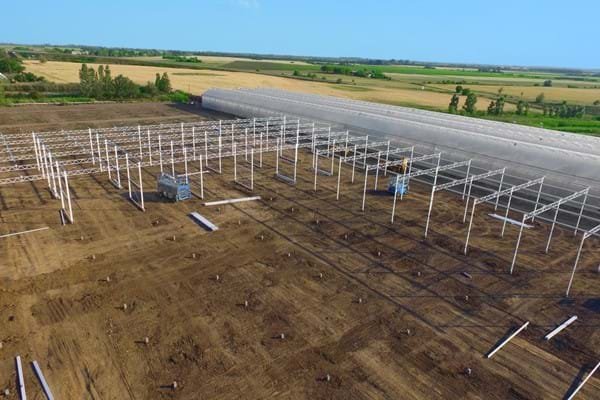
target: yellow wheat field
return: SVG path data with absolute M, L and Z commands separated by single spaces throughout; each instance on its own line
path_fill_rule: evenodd
M 392 87 L 369 86 L 359 87 L 357 91 L 355 86 L 315 82 L 252 73 L 157 67 L 111 64 L 110 68 L 113 75 L 123 74 L 139 84 L 143 84 L 149 81 L 154 81 L 156 73 L 168 72 L 173 88 L 186 91 L 195 94 L 200 94 L 212 87 L 229 88 L 244 88 L 269 87 L 295 91 L 343 97 L 354 99 L 391 104 L 410 104 L 441 109 L 446 109 L 450 99 L 450 95 L 441 93 Z M 78 73 L 81 65 L 77 63 L 65 62 L 51 62 L 42 63 L 30 60 L 25 62 L 27 70 L 33 73 L 44 77 L 51 81 L 61 83 L 78 82 L 79 78 Z M 489 100 L 481 98 L 478 103 L 478 109 L 484 109 L 488 106 Z M 87 64 L 96 69 L 100 64 Z

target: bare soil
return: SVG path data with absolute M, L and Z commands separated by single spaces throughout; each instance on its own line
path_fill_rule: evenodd
M 548 226 L 540 223 L 525 232 L 515 274 L 507 274 L 518 230 L 510 226 L 503 240 L 499 236 L 501 222 L 487 217 L 486 206 L 478 210 L 469 254 L 461 254 L 467 227 L 462 224 L 462 200 L 449 192 L 437 195 L 428 239 L 422 238 L 430 188 L 411 183 L 411 193 L 398 203 L 395 223 L 390 224 L 391 198 L 383 192 L 388 181 L 383 177 L 377 192 L 370 177 L 366 211 L 361 213 L 362 177 L 350 184 L 350 167 L 344 166 L 340 201 L 335 200 L 336 177 L 320 176 L 318 190 L 314 193 L 309 153 L 301 153 L 298 185 L 291 186 L 274 178 L 274 155 L 265 155 L 263 168 L 256 170 L 254 195 L 262 196 L 260 201 L 217 207 L 203 207 L 201 198 L 175 204 L 161 201 L 153 192 L 157 168 L 144 169 L 147 211 L 141 212 L 101 174 L 72 179 L 76 224 L 61 227 L 58 214 L 59 202 L 52 199 L 43 182 L 0 187 L 0 235 L 47 226 L 47 230 L 0 240 L 0 389 L 10 388 L 10 399 L 16 398 L 15 354 L 24 360 L 26 386 L 30 399 L 44 398 L 29 363 L 37 359 L 57 399 L 418 399 L 560 399 L 600 358 L 600 288 L 597 271 L 597 241 L 587 241 L 570 299 L 563 298 L 578 243 L 571 232 L 557 228 L 549 255 L 543 253 Z M 0 131 L 18 127 L 63 128 L 214 118 L 197 110 L 180 110 L 164 105 L 117 105 L 69 106 L 59 110 L 43 107 L 0 109 Z M 240 197 L 251 194 L 233 182 L 232 162 L 226 159 L 222 176 L 212 172 L 205 176 L 206 201 Z M 528 320 L 531 326 L 490 359 L 484 357 L 500 339 Z M 548 343 L 542 339 L 545 334 L 573 314 L 580 319 Z M 198 211 L 220 227 L 209 234 L 188 217 L 191 211 Z M 579 394 L 581 399 L 598 398 L 600 377 L 594 377 Z M 192 179 L 193 189 L 198 192 L 199 178 Z

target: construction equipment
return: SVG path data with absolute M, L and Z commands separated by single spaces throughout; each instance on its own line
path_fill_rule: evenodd
M 395 192 L 401 195 L 406 195 L 409 191 L 409 185 L 401 178 L 397 179 L 396 176 L 392 176 L 388 187 L 388 192 L 393 194 Z M 396 180 L 398 184 L 397 186 L 396 184 Z
M 176 176 L 174 177 L 168 174 L 162 173 L 158 179 L 158 187 L 157 189 L 159 196 L 163 197 L 176 202 L 186 200 L 192 197 L 190 186 L 186 181 L 185 177 Z
M 397 177 L 392 175 L 388 188 L 388 192 L 393 193 L 397 193 L 403 195 L 409 193 L 409 184 L 405 183 L 403 178 L 398 178 L 398 188 L 396 185 Z M 390 168 L 390 170 L 398 173 L 403 174 L 407 173 L 408 167 L 408 158 L 404 157 L 402 164 L 394 168 Z

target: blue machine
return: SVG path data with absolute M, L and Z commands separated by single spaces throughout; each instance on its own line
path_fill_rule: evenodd
M 168 199 L 176 202 L 186 200 L 191 198 L 192 196 L 190 185 L 185 181 L 185 177 L 174 177 L 168 174 L 162 173 L 158 179 L 158 188 L 157 190 L 159 195 Z
M 398 184 L 396 188 L 396 177 L 392 177 L 389 184 L 388 188 L 388 192 L 393 194 L 395 192 L 401 195 L 406 195 L 409 191 L 409 186 L 401 179 L 398 180 Z

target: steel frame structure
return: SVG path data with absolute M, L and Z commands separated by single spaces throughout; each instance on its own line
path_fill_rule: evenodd
M 471 161 L 451 161 L 444 166 L 441 153 L 419 155 L 415 153 L 415 147 L 394 147 L 390 141 L 370 141 L 367 135 L 351 135 L 347 130 L 337 131 L 328 125 L 282 116 L 274 117 L 108 128 L 24 134 L 0 135 L 0 185 L 45 180 L 52 197 L 61 200 L 61 212 L 70 222 L 74 221 L 69 189 L 69 177 L 107 172 L 109 181 L 117 188 L 121 188 L 121 165 L 125 163 L 129 198 L 140 210 L 145 210 L 143 191 L 142 168 L 157 166 L 162 170 L 170 163 L 171 172 L 175 173 L 177 165 L 182 165 L 181 177 L 200 175 L 200 197 L 204 198 L 204 175 L 209 169 L 221 173 L 223 158 L 234 158 L 234 181 L 253 191 L 254 168 L 257 155 L 259 169 L 263 164 L 263 153 L 276 153 L 276 175 L 289 183 L 296 183 L 299 149 L 309 149 L 313 157 L 312 167 L 315 173 L 315 191 L 319 170 L 319 158 L 325 157 L 330 160 L 328 175 L 334 177 L 336 160 L 338 164 L 336 199 L 340 198 L 343 163 L 352 166 L 351 183 L 355 181 L 356 167 L 365 171 L 361 210 L 365 209 L 369 172 L 375 170 L 374 189 L 378 188 L 379 173 L 392 174 L 397 183 L 409 183 L 412 178 L 432 185 L 432 189 L 424 236 L 428 233 L 434 201 L 435 192 L 463 186 L 458 193 L 466 203 L 463 218 L 465 222 L 473 187 L 485 192 L 490 188 L 475 183 L 496 176 L 500 176 L 498 190 L 473 200 L 464 252 L 467 253 L 476 205 L 495 200 L 494 208 L 498 208 L 501 196 L 508 196 L 501 237 L 504 233 L 508 214 L 513 208 L 512 199 L 524 200 L 514 194 L 539 184 L 533 210 L 524 212 L 523 221 L 539 217 L 552 224 L 546 245 L 548 251 L 558 214 L 563 211 L 560 205 L 584 195 L 583 203 L 574 202 L 579 208 L 577 214 L 567 207 L 563 210 L 577 218 L 573 234 L 584 231 L 567 291 L 568 296 L 586 238 L 600 233 L 600 224 L 592 229 L 586 227 L 595 219 L 585 214 L 589 188 L 544 205 L 539 204 L 544 182 L 544 177 L 505 187 L 506 168 L 473 174 Z M 238 179 L 237 168 L 240 155 L 250 164 L 250 185 L 245 185 Z M 285 175 L 280 173 L 279 162 L 288 162 L 293 165 L 293 174 Z M 445 174 L 441 172 L 466 167 L 465 178 L 455 179 L 456 173 Z M 400 173 L 388 169 L 408 162 L 408 169 Z M 391 223 L 394 221 L 397 196 L 395 192 L 392 207 Z M 548 220 L 541 214 L 554 209 L 554 220 Z M 517 242 L 511 273 L 514 268 L 520 237 Z M 439 177 L 453 180 L 438 185 Z M 210 161 L 218 161 L 218 168 L 210 168 Z M 199 168 L 190 171 L 190 162 Z M 418 179 L 425 175 L 433 177 L 425 180 Z M 291 152 L 294 157 L 287 157 L 284 152 Z

